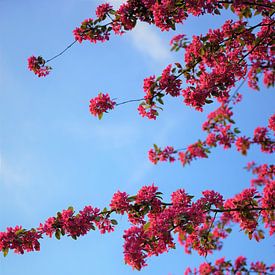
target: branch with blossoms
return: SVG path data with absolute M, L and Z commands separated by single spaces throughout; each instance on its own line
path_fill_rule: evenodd
M 163 150 L 154 144 L 154 148 L 150 149 L 148 153 L 149 160 L 154 164 L 167 161 L 174 162 L 178 155 L 178 158 L 183 165 L 190 164 L 190 162 L 199 158 L 208 158 L 212 148 L 216 147 L 219 145 L 226 149 L 230 148 L 234 144 L 239 152 L 243 155 L 246 155 L 252 144 L 260 145 L 262 152 L 272 154 L 275 150 L 275 141 L 270 138 L 271 134 L 268 128 L 275 133 L 275 114 L 270 117 L 268 127 L 257 127 L 254 132 L 253 139 L 245 136 L 240 136 L 240 129 L 231 127 L 235 123 L 232 117 L 233 114 L 230 107 L 223 105 L 208 115 L 208 120 L 204 123 L 202 129 L 208 133 L 207 138 L 203 141 L 199 140 L 195 143 L 190 145 L 186 148 L 180 149 L 176 149 L 172 146 L 166 146 Z
M 233 113 L 229 103 L 241 101 L 241 96 L 237 93 L 240 87 L 231 95 L 232 90 L 239 81 L 244 84 L 246 80 L 251 88 L 258 90 L 258 75 L 262 72 L 264 85 L 268 87 L 274 86 L 275 78 L 275 64 L 273 44 L 275 4 L 270 0 L 260 1 L 198 1 L 188 0 L 168 1 L 146 0 L 128 0 L 116 10 L 109 4 L 100 5 L 96 11 L 96 19 L 86 19 L 73 32 L 75 40 L 62 51 L 46 61 L 41 56 L 29 58 L 29 69 L 39 77 L 47 76 L 52 68 L 46 64 L 62 55 L 78 42 L 88 41 L 94 43 L 107 41 L 112 33 L 120 35 L 133 29 L 139 20 L 154 25 L 163 31 L 174 30 L 177 24 L 183 23 L 189 15 L 198 16 L 206 14 L 219 15 L 223 9 L 229 9 L 238 16 L 239 20 L 228 20 L 218 29 L 210 30 L 204 35 L 194 36 L 190 42 L 182 35 L 175 36 L 171 42 L 173 50 L 184 49 L 184 65 L 177 63 L 168 65 L 158 77 L 154 75 L 146 78 L 143 87 L 145 94 L 143 98 L 130 100 L 118 103 L 107 94 L 101 93 L 90 101 L 89 107 L 91 114 L 101 119 L 103 115 L 117 106 L 132 102 L 142 101 L 137 109 L 141 115 L 150 119 L 156 119 L 166 96 L 178 97 L 182 95 L 185 104 L 199 111 L 203 111 L 204 106 L 216 100 L 220 103 L 219 108 L 209 114 L 207 120 L 203 125 L 203 130 L 208 133 L 206 139 L 195 143 L 182 150 L 168 146 L 163 150 L 156 145 L 148 154 L 153 163 L 160 161 L 175 161 L 177 154 L 184 165 L 197 158 L 206 158 L 212 148 L 219 145 L 226 149 L 235 144 L 238 150 L 245 156 L 252 144 L 260 144 L 262 152 L 273 153 L 275 144 L 266 127 L 257 127 L 252 138 L 241 136 L 238 128 L 233 126 Z M 236 223 L 249 239 L 262 240 L 268 230 L 270 235 L 275 234 L 275 195 L 274 166 L 265 164 L 258 166 L 251 162 L 247 167 L 258 178 L 251 180 L 251 186 L 233 197 L 226 200 L 217 192 L 208 190 L 202 192 L 202 197 L 196 200 L 181 188 L 171 194 L 171 201 L 165 203 L 161 194 L 154 185 L 142 187 L 135 196 L 130 196 L 124 192 L 115 192 L 109 207 L 102 210 L 88 205 L 78 213 L 71 207 L 50 218 L 38 227 L 27 230 L 20 226 L 10 227 L 4 232 L 0 232 L 0 248 L 6 256 L 10 250 L 22 254 L 26 251 L 40 250 L 40 241 L 44 236 L 60 238 L 65 235 L 75 239 L 97 228 L 103 234 L 114 231 L 117 221 L 111 217 L 115 214 L 126 215 L 131 226 L 124 233 L 124 257 L 125 263 L 139 270 L 145 266 L 148 258 L 168 251 L 176 246 L 175 235 L 187 254 L 195 251 L 204 256 L 222 248 L 223 241 L 230 233 Z M 200 274 L 220 273 L 230 271 L 237 272 L 259 272 L 265 274 L 269 271 L 274 271 L 274 266 L 267 267 L 260 263 L 254 263 L 247 267 L 244 258 L 238 258 L 234 265 L 221 259 L 213 265 L 204 263 L 199 269 Z M 249 18 L 259 14 L 261 22 L 249 27 Z M 269 120 L 269 128 L 275 132 L 275 114 Z M 187 86 L 183 87 L 184 81 Z
M 234 23 L 229 20 L 223 25 L 224 33 L 219 30 L 210 31 L 206 36 L 194 37 L 192 43 L 181 42 L 186 38 L 183 36 L 178 36 L 171 41 L 173 48 L 178 47 L 186 48 L 185 58 L 186 66 L 184 69 L 180 63 L 171 64 L 166 68 L 158 78 L 151 76 L 144 80 L 144 101 L 140 104 L 138 109 L 140 114 L 154 120 L 158 114 L 157 109 L 162 109 L 157 103 L 163 105 L 163 97 L 168 94 L 173 97 L 177 97 L 182 93 L 185 98 L 184 102 L 188 105 L 195 107 L 198 110 L 202 110 L 203 105 L 212 103 L 211 97 L 217 97 L 221 102 L 225 103 L 229 98 L 229 92 L 238 80 L 245 77 L 247 65 L 244 60 L 246 55 L 251 55 L 270 34 L 269 28 L 274 24 L 273 20 L 264 24 L 260 23 L 250 28 L 246 28 L 246 22 L 239 21 Z M 249 83 L 254 83 L 256 77 L 254 73 L 256 70 L 258 75 L 264 67 L 265 77 L 265 82 L 268 87 L 275 84 L 269 69 L 274 67 L 270 62 L 263 64 L 263 59 L 261 64 L 255 67 L 255 61 L 251 66 L 248 76 L 250 76 Z M 41 75 L 48 74 L 46 63 L 40 56 L 35 64 L 33 56 L 31 59 L 30 69 L 34 68 L 35 73 L 39 73 L 38 64 L 41 64 Z M 260 36 L 256 37 L 251 31 L 258 27 L 267 28 L 265 35 L 258 41 Z M 181 90 L 182 80 L 178 78 L 183 75 L 187 84 L 193 85 Z M 226 66 L 224 61 L 228 54 L 235 56 L 235 62 L 231 56 Z M 83 33 L 89 33 L 87 29 L 90 25 L 86 22 L 83 28 Z M 210 68 L 212 72 L 206 72 L 206 67 Z M 245 53 L 245 46 L 250 50 Z M 198 64 L 200 70 L 195 70 Z M 234 49 L 234 54 L 229 52 Z M 237 68 L 242 71 L 237 72 Z M 131 102 L 140 100 L 130 100 Z M 256 45 L 252 45 L 255 41 Z M 231 72 L 231 75 L 227 75 Z M 211 82 L 207 81 L 211 79 Z
M 138 270 L 147 265 L 145 261 L 148 257 L 166 252 L 175 247 L 174 234 L 178 235 L 179 242 L 184 246 L 187 254 L 194 250 L 204 256 L 222 248 L 222 239 L 226 238 L 231 231 L 230 223 L 238 224 L 243 231 L 251 238 L 258 240 L 264 238 L 264 232 L 258 228 L 260 219 L 269 230 L 270 234 L 274 234 L 275 228 L 274 220 L 275 200 L 275 187 L 274 182 L 266 185 L 261 195 L 254 187 L 246 189 L 232 198 L 225 201 L 219 193 L 207 190 L 202 192 L 202 197 L 196 201 L 181 188 L 171 194 L 171 202 L 167 203 L 163 201 L 162 194 L 155 185 L 142 187 L 135 196 L 130 196 L 124 192 L 116 192 L 111 201 L 109 210 L 106 208 L 102 210 L 91 206 L 87 206 L 76 214 L 72 206 L 48 219 L 38 227 L 27 230 L 20 226 L 8 227 L 6 232 L 0 232 L 0 248 L 6 257 L 10 249 L 19 254 L 40 249 L 40 241 L 44 236 L 60 238 L 65 235 L 75 239 L 97 228 L 103 234 L 114 231 L 117 221 L 110 216 L 115 213 L 121 215 L 127 214 L 131 227 L 124 232 L 124 259 L 127 264 Z M 215 221 L 217 214 L 221 214 L 219 221 Z
M 256 163 L 254 162 L 249 162 L 245 168 L 247 171 L 251 171 L 254 175 L 258 175 L 256 176 L 258 177 L 251 180 L 251 185 L 252 187 L 259 186 L 263 186 L 267 184 L 275 178 L 275 167 L 273 164 L 269 165 L 268 164 L 256 165 Z
M 204 262 L 197 268 L 191 269 L 190 267 L 186 269 L 184 275 L 189 275 L 210 274 L 240 274 L 238 275 L 244 274 L 257 273 L 263 275 L 269 275 L 274 274 L 275 268 L 275 263 L 269 266 L 264 263 L 259 261 L 248 264 L 246 257 L 240 256 L 234 261 L 234 265 L 230 260 L 226 260 L 225 257 L 218 259 L 213 263 Z
M 164 96 L 169 95 L 176 97 L 183 95 L 185 104 L 193 107 L 197 110 L 202 111 L 204 105 L 212 103 L 214 98 L 221 102 L 222 108 L 229 103 L 234 96 L 229 97 L 229 93 L 238 80 L 248 78 L 249 85 L 253 88 L 258 89 L 258 74 L 264 72 L 264 82 L 266 86 L 274 86 L 275 75 L 271 41 L 274 30 L 273 26 L 275 22 L 272 18 L 274 11 L 272 2 L 264 8 L 254 3 L 245 2 L 235 3 L 222 3 L 214 2 L 205 6 L 195 6 L 187 1 L 175 4 L 171 3 L 167 4 L 153 1 L 128 1 L 116 11 L 108 4 L 100 5 L 96 11 L 97 19 L 88 19 L 83 21 L 80 27 L 72 31 L 76 39 L 61 52 L 46 61 L 41 57 L 29 57 L 29 69 L 40 77 L 48 75 L 52 67 L 45 65 L 64 53 L 77 42 L 81 43 L 85 40 L 94 43 L 99 41 L 104 42 L 108 40 L 112 31 L 116 34 L 121 34 L 135 27 L 137 20 L 144 21 L 148 23 L 154 23 L 163 30 L 168 30 L 175 27 L 175 23 L 180 23 L 185 20 L 189 12 L 197 16 L 206 12 L 219 14 L 219 9 L 228 8 L 231 4 L 231 10 L 239 15 L 240 20 L 235 22 L 229 20 L 219 29 L 211 30 L 204 36 L 194 36 L 192 42 L 188 43 L 185 35 L 179 35 L 173 38 L 171 42 L 173 50 L 185 49 L 184 59 L 186 63 L 185 67 L 178 63 L 168 65 L 159 77 L 151 76 L 145 79 L 143 88 L 145 95 L 138 108 L 140 115 L 154 120 L 158 115 L 158 110 L 162 110 Z M 251 143 L 247 137 L 236 137 L 238 129 L 231 130 L 230 125 L 208 130 L 209 134 L 205 141 L 199 141 L 189 146 L 186 152 L 179 152 L 179 158 L 184 165 L 197 157 L 207 157 L 212 147 L 216 147 L 217 143 L 229 148 L 235 141 L 238 150 L 245 154 Z M 90 113 L 101 119 L 103 115 L 117 106 L 131 102 L 140 101 L 142 99 L 130 100 L 120 103 L 111 100 L 109 94 L 101 94 L 90 100 Z M 175 157 L 171 156 L 179 151 L 170 146 L 162 150 L 157 147 L 149 152 L 149 157 L 153 163 L 164 160 L 174 161 Z M 248 19 L 253 9 L 262 15 L 262 22 L 248 28 L 248 21 L 243 21 L 243 17 Z M 275 144 L 266 139 L 265 142 L 257 140 L 264 151 L 272 151 Z M 247 74 L 247 56 L 252 64 Z M 182 90 L 182 75 L 188 87 Z M 260 28 L 259 32 L 254 35 L 253 30 Z
M 250 28 L 246 28 L 247 22 L 238 21 L 234 23 L 230 19 L 222 26 L 223 32 L 219 29 L 215 30 L 210 30 L 206 36 L 194 37 L 192 43 L 187 44 L 184 36 L 177 36 L 171 41 L 172 49 L 186 48 L 185 58 L 186 66 L 184 67 L 179 63 L 171 64 L 167 66 L 159 77 L 151 76 L 145 79 L 143 87 L 145 94 L 143 102 L 139 105 L 138 110 L 141 116 L 151 119 L 155 119 L 158 115 L 158 109 L 163 109 L 157 104 L 164 105 L 163 96 L 170 95 L 173 97 L 177 97 L 182 93 L 186 105 L 189 105 L 202 112 L 203 105 L 212 103 L 211 97 L 215 97 L 221 102 L 222 108 L 230 103 L 231 100 L 235 98 L 236 92 L 230 97 L 229 93 L 239 79 L 248 79 L 251 87 L 257 89 L 257 74 L 264 72 L 264 83 L 268 86 L 273 86 L 275 79 L 274 68 L 275 64 L 271 53 L 264 59 L 259 53 L 258 49 L 264 41 L 268 44 L 271 26 L 275 23 L 275 20 L 264 21 Z M 252 62 L 250 70 L 247 75 L 247 64 L 245 59 L 248 55 Z M 181 88 L 182 83 L 181 76 L 184 76 L 186 83 L 192 85 L 184 89 Z M 257 36 L 251 31 L 260 26 L 261 30 Z M 140 101 L 141 99 L 127 101 L 117 105 L 121 105 L 130 102 Z M 261 52 L 270 50 L 271 44 L 269 48 L 261 47 Z M 261 63 L 259 64 L 259 58 L 261 58 Z M 244 85 L 244 80 L 240 86 Z
M 81 26 L 73 31 L 76 40 L 54 57 L 46 61 L 40 56 L 36 59 L 33 55 L 29 60 L 29 69 L 39 76 L 46 76 L 52 68 L 44 64 L 63 54 L 67 50 L 77 41 L 81 43 L 84 39 L 94 43 L 99 41 L 103 42 L 109 39 L 111 31 L 117 34 L 121 34 L 134 28 L 138 20 L 154 24 L 163 30 L 175 29 L 175 23 L 182 23 L 190 13 L 196 16 L 206 13 L 219 14 L 219 9 L 231 7 L 232 12 L 237 13 L 239 17 L 249 18 L 253 9 L 264 17 L 261 23 L 246 29 L 247 22 L 239 21 L 227 21 L 222 27 L 222 31 L 218 30 L 210 31 L 206 36 L 194 37 L 190 44 L 182 43 L 182 47 L 186 48 L 185 60 L 187 68 L 183 69 L 178 62 L 170 73 L 171 64 L 163 72 L 161 81 L 157 84 L 158 79 L 152 83 L 154 76 L 144 80 L 151 83 L 153 87 L 144 84 L 146 96 L 144 98 L 144 102 L 140 104 L 139 109 L 140 114 L 154 120 L 158 114 L 158 107 L 154 99 L 163 104 L 162 97 L 166 94 L 178 97 L 182 81 L 177 78 L 183 74 L 189 87 L 181 91 L 186 104 L 194 107 L 198 110 L 202 110 L 203 105 L 212 102 L 211 97 L 216 97 L 221 100 L 228 96 L 230 89 L 234 86 L 236 81 L 244 77 L 247 67 L 244 58 L 249 55 L 254 64 L 248 73 L 250 86 L 257 88 L 257 75 L 260 71 L 266 58 L 259 54 L 257 48 L 262 44 L 266 45 L 260 49 L 263 54 L 266 50 L 266 46 L 270 44 L 273 31 L 271 27 L 274 23 L 272 16 L 274 12 L 274 4 L 269 1 L 265 8 L 248 1 L 222 3 L 218 1 L 211 3 L 196 5 L 191 1 L 178 1 L 174 3 L 159 3 L 159 1 L 133 1 L 129 0 L 117 10 L 113 9 L 111 5 L 107 4 L 100 5 L 96 11 L 97 19 L 88 19 L 82 22 Z M 264 71 L 265 77 L 264 81 L 267 86 L 274 85 L 274 61 L 272 61 L 272 54 L 268 54 L 267 67 Z M 261 27 L 261 31 L 256 35 L 251 32 L 257 27 Z M 194 70 L 197 64 L 201 64 L 199 70 Z M 206 72 L 206 68 L 210 68 L 213 72 Z M 173 74 L 178 69 L 178 75 Z

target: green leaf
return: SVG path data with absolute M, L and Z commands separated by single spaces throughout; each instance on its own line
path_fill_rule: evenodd
M 234 128 L 234 133 L 238 134 L 242 132 L 237 128 Z
M 129 198 L 128 196 L 128 201 L 131 202 L 135 200 L 136 198 L 136 196 L 130 196 Z
M 160 98 L 157 99 L 157 100 L 160 104 L 164 105 L 164 103 L 162 99 Z
M 60 240 L 60 230 L 58 230 L 60 229 L 56 230 L 55 235 L 56 239 Z
M 177 45 L 173 45 L 173 47 L 169 50 L 172 51 L 177 51 L 178 46 Z
M 189 234 L 193 233 L 194 229 L 193 228 L 190 224 L 189 226 L 185 228 L 186 232 Z
M 157 151 L 159 150 L 159 149 L 157 145 L 155 144 L 153 144 L 153 146 L 156 152 Z
M 64 237 L 65 234 L 65 231 L 62 227 L 61 232 L 61 233 Z
M 205 100 L 206 104 L 210 104 L 213 103 L 213 100 L 207 99 Z
M 96 216 L 94 220 L 98 222 L 99 222 L 101 218 L 98 216 L 97 217 Z
M 113 225 L 117 225 L 119 223 L 114 219 L 112 219 L 111 222 Z
M 158 81 L 163 77 L 160 76 L 158 77 L 157 77 L 156 81 Z
M 226 9 L 228 9 L 229 5 L 229 3 L 224 3 L 225 10 Z
M 4 257 L 6 257 L 9 251 L 9 248 L 4 248 L 2 249 Z
M 19 229 L 21 230 L 18 230 L 14 233 L 17 235 L 18 235 L 25 232 L 27 230 L 23 229 Z
M 98 114 L 99 121 L 100 120 L 101 120 L 103 116 L 103 113 L 102 113 Z
M 264 239 L 265 238 L 264 234 L 262 230 L 260 230 L 259 229 L 258 234 L 260 238 L 260 239 Z
M 232 231 L 232 228 L 227 228 L 225 231 L 229 233 L 233 232 Z
M 257 195 L 253 197 L 255 198 L 253 199 L 259 199 L 263 197 L 259 195 Z
M 92 225 L 90 226 L 92 230 L 95 230 L 95 227 Z
M 150 222 L 148 222 L 142 226 L 144 227 L 143 228 L 145 231 L 149 229 L 150 225 Z

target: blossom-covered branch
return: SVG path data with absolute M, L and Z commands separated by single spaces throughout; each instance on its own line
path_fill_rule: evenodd
M 184 275 L 201 275 L 214 274 L 218 275 L 227 274 L 238 274 L 236 275 L 255 273 L 263 275 L 269 275 L 274 274 L 275 268 L 275 263 L 269 266 L 264 263 L 259 261 L 248 264 L 245 256 L 239 256 L 233 263 L 229 260 L 226 260 L 225 257 L 218 259 L 213 263 L 205 262 L 201 264 L 198 268 L 191 269 L 190 267 L 186 269 Z
M 252 144 L 255 144 L 260 146 L 262 152 L 272 154 L 275 150 L 275 142 L 272 138 L 272 132 L 275 132 L 275 114 L 270 117 L 268 127 L 258 127 L 254 130 L 254 134 L 252 138 L 240 135 L 240 131 L 237 127 L 233 128 L 234 121 L 232 118 L 233 113 L 231 108 L 225 105 L 223 105 L 216 110 L 210 113 L 206 122 L 202 126 L 203 130 L 207 132 L 208 135 L 204 141 L 199 140 L 195 143 L 190 145 L 183 149 L 176 149 L 172 146 L 167 146 L 163 149 L 159 148 L 156 144 L 154 148 L 150 149 L 148 153 L 149 160 L 154 164 L 164 161 L 174 162 L 178 158 L 184 166 L 192 161 L 199 158 L 208 158 L 212 148 L 219 146 L 222 146 L 225 150 L 231 147 L 235 144 L 236 148 L 242 155 L 246 155 Z
M 232 198 L 225 201 L 218 192 L 207 190 L 202 192 L 202 197 L 196 201 L 181 188 L 171 194 L 171 202 L 167 203 L 163 201 L 162 194 L 155 185 L 141 187 L 136 196 L 130 196 L 126 193 L 118 191 L 112 198 L 109 211 L 107 208 L 101 210 L 88 205 L 76 214 L 72 206 L 67 209 L 48 219 L 38 227 L 27 230 L 20 226 L 8 227 L 6 232 L 0 232 L 0 248 L 6 257 L 9 250 L 22 254 L 26 251 L 40 251 L 40 240 L 45 236 L 52 237 L 53 235 L 59 240 L 63 234 L 75 239 L 97 228 L 102 234 L 113 231 L 117 221 L 110 216 L 114 213 L 122 215 L 127 214 L 131 227 L 124 232 L 124 257 L 127 264 L 138 270 L 145 266 L 147 257 L 161 254 L 176 246 L 173 235 L 177 233 L 180 244 L 184 245 L 186 253 L 196 250 L 201 255 L 206 255 L 214 250 L 221 249 L 222 245 L 222 239 L 226 238 L 231 231 L 231 223 L 237 223 L 248 236 L 257 240 L 264 238 L 264 232 L 259 227 L 259 219 L 270 230 L 270 234 L 274 234 L 275 184 L 267 183 L 261 195 L 255 188 L 246 189 Z M 218 213 L 222 214 L 217 222 L 215 220 Z

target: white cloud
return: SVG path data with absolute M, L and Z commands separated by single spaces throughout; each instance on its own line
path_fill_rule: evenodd
M 158 63 L 162 63 L 168 61 L 171 55 L 167 41 L 164 41 L 153 27 L 146 23 L 138 22 L 136 26 L 133 30 L 129 32 L 132 44 L 139 52 L 150 58 Z M 116 10 L 122 3 L 126 2 L 126 0 L 109 0 L 108 2 L 113 5 Z M 98 2 L 103 2 L 102 0 Z
M 169 50 L 167 46 L 166 48 L 167 40 L 166 42 L 158 35 L 156 31 L 152 29 L 152 27 L 145 23 L 138 23 L 134 30 L 131 32 L 130 37 L 131 35 L 133 45 L 142 53 L 153 59 L 153 60 L 161 63 L 169 59 L 171 55 Z
M 21 185 L 25 182 L 26 178 L 26 173 L 21 169 L 17 167 L 14 167 L 11 165 L 5 160 L 4 160 L 3 156 L 0 155 L 0 179 L 2 183 L 3 184 L 7 186 L 16 186 Z

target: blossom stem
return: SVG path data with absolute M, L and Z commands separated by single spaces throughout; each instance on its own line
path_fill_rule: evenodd
M 70 44 L 62 51 L 53 57 L 45 61 L 45 63 L 47 63 L 55 59 L 60 56 L 73 46 L 77 41 L 78 40 L 75 40 Z
M 116 103 L 116 106 L 122 105 L 133 102 L 138 102 L 144 100 L 144 98 L 140 98 L 142 99 L 135 99 L 124 101 L 125 102 Z

